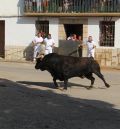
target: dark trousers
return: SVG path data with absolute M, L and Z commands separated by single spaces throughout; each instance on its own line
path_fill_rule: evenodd
M 82 57 L 82 47 L 79 47 L 78 50 L 79 57 Z

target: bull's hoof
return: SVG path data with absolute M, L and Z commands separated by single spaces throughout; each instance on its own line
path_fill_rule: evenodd
M 105 85 L 108 89 L 110 86 L 110 85 L 106 83 Z
M 62 88 L 65 90 L 67 90 L 67 87 Z
M 90 86 L 86 88 L 89 90 L 93 88 L 93 87 L 94 86 Z
M 54 87 L 54 89 L 59 89 L 59 87 Z
M 62 87 L 58 87 L 58 89 L 62 91 L 66 91 L 67 89 Z

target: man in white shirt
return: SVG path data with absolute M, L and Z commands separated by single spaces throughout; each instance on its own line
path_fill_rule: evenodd
M 38 55 L 40 51 L 40 45 L 43 41 L 43 39 L 40 32 L 36 35 L 38 36 L 35 36 L 35 37 L 32 42 L 33 42 L 34 48 L 34 61 Z
M 94 59 L 95 47 L 96 47 L 94 42 L 91 35 L 90 37 L 89 35 L 87 43 L 88 54 L 88 57 L 93 57 Z
M 53 52 L 53 48 L 55 44 L 55 41 L 52 39 L 51 34 L 48 34 L 47 38 L 44 39 L 45 45 L 45 53 L 46 55 Z

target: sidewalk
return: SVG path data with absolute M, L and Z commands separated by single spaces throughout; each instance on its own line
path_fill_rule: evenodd
M 23 60 L 8 60 L 1 58 L 0 57 L 0 62 L 11 62 L 22 63 L 26 63 L 35 64 L 35 62 L 33 61 L 26 61 L 25 59 Z M 114 69 L 119 70 L 120 70 L 120 66 L 113 66 L 109 67 L 105 66 L 101 66 L 101 69 L 106 70 Z

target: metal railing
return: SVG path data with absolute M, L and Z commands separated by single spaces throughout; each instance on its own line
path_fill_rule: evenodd
M 24 12 L 39 13 L 120 13 L 120 0 L 24 0 Z
M 101 21 L 100 24 L 100 46 L 103 46 L 114 47 L 114 43 L 115 33 L 115 22 L 113 21 Z

